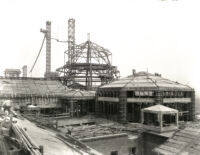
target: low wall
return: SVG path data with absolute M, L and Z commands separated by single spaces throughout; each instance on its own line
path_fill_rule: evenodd
M 155 147 L 156 147 L 164 143 L 168 138 L 163 136 L 158 135 L 146 132 L 144 132 L 143 134 L 142 132 L 142 137 L 143 145 L 142 149 L 143 149 L 142 151 L 144 155 L 156 155 L 158 154 L 152 151 Z
M 105 155 L 110 155 L 112 151 L 118 151 L 118 155 L 129 155 L 130 149 L 130 148 L 135 147 L 136 149 L 136 154 L 138 154 L 138 140 L 137 136 L 135 136 L 131 138 L 125 133 L 120 133 L 122 134 L 105 135 L 103 136 L 93 137 L 89 138 L 81 139 L 81 141 L 90 147 L 100 152 Z

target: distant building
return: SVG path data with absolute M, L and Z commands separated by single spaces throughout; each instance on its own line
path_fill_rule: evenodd
M 123 122 L 136 122 L 141 123 L 141 109 L 149 107 L 154 105 L 159 104 L 175 109 L 179 110 L 179 121 L 193 121 L 195 114 L 195 93 L 194 89 L 187 85 L 184 85 L 164 78 L 159 74 L 152 74 L 145 72 L 137 72 L 133 71 L 133 74 L 121 79 L 110 83 L 105 85 L 98 88 L 97 93 L 96 101 L 97 101 L 95 106 L 96 110 L 96 114 L 113 120 L 117 120 Z
M 21 73 L 20 69 L 5 69 L 4 73 L 5 75 L 5 77 L 19 77 Z

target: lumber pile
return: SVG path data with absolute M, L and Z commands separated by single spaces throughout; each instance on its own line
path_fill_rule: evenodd
M 84 125 L 76 127 L 71 127 L 71 135 L 76 138 L 79 139 L 81 139 L 91 137 L 95 137 L 104 135 L 108 135 L 120 133 L 120 131 L 115 129 L 111 129 L 110 127 L 106 127 L 98 125 Z
M 23 148 L 25 148 L 29 153 L 30 151 L 30 155 L 41 155 L 40 150 L 39 152 L 39 147 L 35 144 L 31 138 L 26 132 L 26 131 L 17 125 L 15 124 L 13 124 L 12 127 L 12 129 L 18 138 L 19 140 L 20 138 Z

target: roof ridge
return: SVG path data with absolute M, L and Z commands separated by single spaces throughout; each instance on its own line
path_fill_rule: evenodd
M 155 86 L 159 89 L 159 87 L 156 82 L 156 79 L 155 81 L 151 78 L 148 76 L 147 79 L 150 79 Z
M 135 76 L 132 76 L 129 82 L 126 83 L 122 88 L 126 87 L 126 86 L 130 83 L 133 85 L 131 82 L 133 82 L 131 81 L 135 79 Z

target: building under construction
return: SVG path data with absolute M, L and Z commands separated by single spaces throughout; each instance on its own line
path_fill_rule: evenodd
M 72 86 L 77 83 L 84 86 L 86 90 L 91 90 L 100 85 L 109 83 L 110 82 L 119 77 L 119 71 L 118 71 L 116 66 L 112 66 L 112 53 L 108 50 L 101 46 L 91 41 L 88 33 L 88 40 L 85 42 L 80 44 L 76 44 L 75 39 L 75 20 L 73 19 L 69 19 L 68 22 L 68 49 L 65 53 L 67 58 L 63 67 L 58 68 L 57 71 L 61 73 L 61 78 L 64 83 L 68 86 Z
M 103 47 L 91 41 L 89 35 L 87 41 L 80 44 L 76 44 L 75 39 L 75 19 L 68 19 L 68 49 L 65 53 L 65 64 L 54 72 L 51 71 L 51 40 L 56 38 L 51 38 L 51 22 L 46 22 L 46 29 L 40 29 L 44 36 L 40 50 L 31 70 L 32 72 L 42 49 L 45 39 L 46 41 L 46 67 L 45 78 L 33 78 L 27 77 L 27 66 L 23 66 L 23 77 L 20 77 L 21 70 L 11 69 L 5 70 L 5 77 L 0 78 L 0 107 L 11 107 L 21 115 L 13 120 L 11 114 L 8 127 L 6 124 L 7 117 L 4 111 L 0 111 L 0 131 L 0 153 L 8 151 L 4 144 L 9 138 L 9 144 L 17 143 L 17 150 L 13 145 L 9 153 L 13 151 L 17 154 L 25 147 L 29 151 L 31 155 L 50 154 L 61 154 L 116 155 L 120 154 L 139 155 L 150 155 L 191 153 L 198 154 L 199 147 L 196 143 L 198 142 L 200 135 L 200 125 L 185 127 L 189 121 L 194 121 L 195 115 L 195 90 L 189 86 L 163 78 L 159 73 L 152 74 L 147 72 L 136 72 L 134 69 L 132 75 L 119 79 L 119 72 L 116 66 L 112 66 L 112 53 Z M 9 134 L 10 128 L 15 134 Z M 79 89 L 72 89 L 68 87 L 77 88 Z M 59 77 L 57 72 L 61 73 Z M 24 116 L 21 120 L 20 116 Z M 41 149 L 38 145 L 42 145 Z
M 53 116 L 57 114 L 64 114 L 72 117 L 85 115 L 89 113 L 94 113 L 95 92 L 89 91 L 85 91 L 70 89 L 63 85 L 60 81 L 56 80 L 50 80 L 42 78 L 25 78 L 23 77 L 13 78 L 0 78 L 0 105 L 2 105 L 5 100 L 10 100 L 13 107 L 18 109 L 26 107 L 32 105 L 39 110 L 41 114 Z
M 98 88 L 97 92 L 96 113 L 99 115 L 106 116 L 111 119 L 118 120 L 124 122 L 141 122 L 141 109 L 149 107 L 155 105 L 160 104 L 172 108 L 179 110 L 179 121 L 193 121 L 195 114 L 195 94 L 194 89 L 189 86 L 178 83 L 164 78 L 159 74 L 153 74 L 146 72 L 140 72 L 136 73 L 133 69 L 133 74 L 129 76 L 100 87 Z

